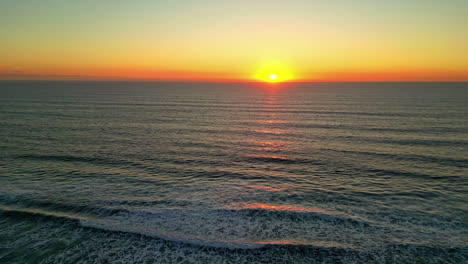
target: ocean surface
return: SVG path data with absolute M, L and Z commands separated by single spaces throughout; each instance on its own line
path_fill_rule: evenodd
M 466 263 L 468 259 L 468 83 L 312 83 L 264 85 L 256 84 L 132 82 L 4 82 L 0 83 L 0 263 Z

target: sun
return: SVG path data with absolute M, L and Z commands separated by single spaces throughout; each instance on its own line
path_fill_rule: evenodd
M 293 76 L 290 70 L 284 64 L 277 62 L 268 62 L 261 65 L 256 72 L 254 76 L 253 76 L 256 80 L 265 82 L 274 83 L 289 81 L 293 79 Z

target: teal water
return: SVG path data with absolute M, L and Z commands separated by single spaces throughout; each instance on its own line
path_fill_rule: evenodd
M 256 84 L 123 82 L 7 82 L 0 83 L 0 263 L 462 263 L 468 260 L 467 197 L 468 155 L 468 83 L 308 83 L 269 86 Z

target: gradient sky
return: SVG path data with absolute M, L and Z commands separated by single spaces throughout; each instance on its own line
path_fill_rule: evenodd
M 291 80 L 330 81 L 468 81 L 468 0 L 462 0 L 340 0 L 315 1 L 311 0 L 239 0 L 235 1 L 209 0 L 169 0 L 165 1 L 135 0 L 0 0 L 0 79 L 136 79 L 203 80 L 253 80 L 261 67 L 275 72 L 278 67 L 287 70 Z

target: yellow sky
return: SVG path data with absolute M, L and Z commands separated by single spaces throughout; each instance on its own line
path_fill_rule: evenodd
M 224 80 L 257 80 L 276 73 L 279 80 L 300 81 L 332 80 L 337 81 L 468 81 L 468 53 L 465 46 L 468 42 L 467 1 L 398 0 L 394 1 L 301 1 L 216 1 L 206 0 L 166 1 L 89 1 L 85 0 L 73 1 L 18 1 L 4 0 L 0 5 L 0 79 L 105 79 Z

